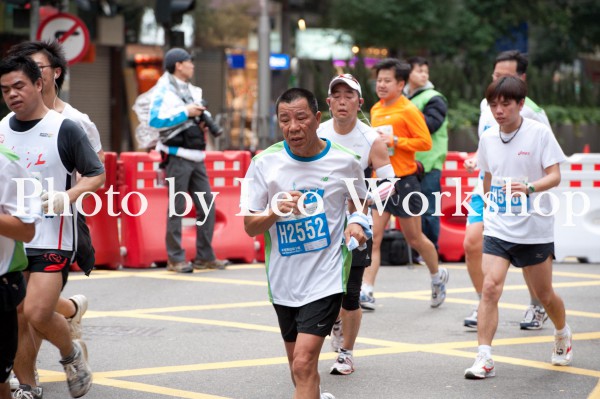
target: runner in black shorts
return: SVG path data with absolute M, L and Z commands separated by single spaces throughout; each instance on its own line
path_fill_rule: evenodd
M 374 129 L 358 119 L 358 113 L 363 102 L 361 87 L 358 81 L 349 73 L 333 77 L 329 85 L 327 102 L 329 106 L 332 119 L 321 124 L 318 131 L 319 136 L 326 138 L 356 152 L 361 157 L 360 162 L 366 178 L 370 178 L 376 169 L 379 178 L 393 177 L 394 173 L 390 163 L 386 145 Z M 359 330 L 362 318 L 362 310 L 360 306 L 360 292 L 365 268 L 371 264 L 372 250 L 372 238 L 367 243 L 367 249 L 354 249 L 352 253 L 352 264 L 348 281 L 346 294 L 343 300 L 340 315 L 333 328 L 331 336 L 331 344 L 334 351 L 339 352 L 338 358 L 330 370 L 332 374 L 348 375 L 354 371 L 354 361 L 352 353 Z M 387 183 L 388 190 L 392 188 L 391 183 Z M 384 200 L 388 195 L 383 195 Z
M 285 342 L 295 342 L 299 333 L 315 335 L 321 337 L 325 337 L 329 334 L 338 315 L 342 300 L 343 294 L 335 294 L 298 307 L 291 307 L 274 304 L 282 336 Z
M 395 190 L 396 194 L 390 197 L 384 209 L 388 212 L 397 217 L 404 218 L 409 218 L 422 212 L 423 202 L 420 194 L 421 190 L 420 183 L 416 175 L 411 175 L 400 178 L 395 185 Z M 408 196 L 408 200 L 407 206 L 404 206 L 404 201 Z
M 499 127 L 487 129 L 481 136 L 478 151 L 478 164 L 483 174 L 483 192 L 488 201 L 484 214 L 484 232 L 482 265 L 483 277 L 483 290 L 477 316 L 478 353 L 473 365 L 465 370 L 464 375 L 466 379 L 482 379 L 495 376 L 494 362 L 492 356 L 492 342 L 498 326 L 498 304 L 511 263 L 521 268 L 535 295 L 542 303 L 555 327 L 553 351 L 550 364 L 564 366 L 571 364 L 573 358 L 571 329 L 567 323 L 564 302 L 554 290 L 552 284 L 552 270 L 554 254 L 554 209 L 550 197 L 539 194 L 558 185 L 561 179 L 560 164 L 567 159 L 550 128 L 535 120 L 522 117 L 520 113 L 525 103 L 527 84 L 516 76 L 503 76 L 491 83 L 486 90 L 486 100 Z
M 554 243 L 528 244 L 522 244 L 514 243 L 490 236 L 484 236 L 483 249 L 483 253 L 501 257 L 508 260 L 513 266 L 521 268 L 538 264 L 543 260 L 550 258 L 555 259 L 554 252 Z
M 68 278 L 69 271 L 71 263 L 72 252 L 68 251 L 52 250 L 53 251 L 35 250 L 28 250 L 28 264 L 27 271 L 34 273 L 62 273 L 62 288 L 66 285 Z

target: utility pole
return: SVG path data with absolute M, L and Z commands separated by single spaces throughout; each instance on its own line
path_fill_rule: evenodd
M 30 12 L 30 41 L 35 41 L 36 39 L 37 31 L 40 23 L 39 18 L 39 12 L 40 4 L 39 0 L 32 0 L 30 4 L 31 5 Z
M 270 25 L 268 13 L 268 0 L 260 0 L 260 11 L 261 11 L 258 30 L 259 36 L 258 78 L 258 112 L 257 121 L 259 145 L 259 149 L 265 149 L 269 143 L 270 114 L 271 92 L 271 75 L 269 59 L 270 59 Z

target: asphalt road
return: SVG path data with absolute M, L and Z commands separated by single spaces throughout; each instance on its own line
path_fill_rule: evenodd
M 273 307 L 268 303 L 264 265 L 233 265 L 228 270 L 199 272 L 189 275 L 174 274 L 162 269 L 107 271 L 98 269 L 88 278 L 78 273 L 72 273 L 64 294 L 84 293 L 89 299 L 90 307 L 84 318 L 84 338 L 88 345 L 91 366 L 94 372 L 94 384 L 86 399 L 232 398 L 291 398 L 293 389 Z M 464 380 L 464 369 L 471 366 L 476 352 L 476 332 L 463 327 L 462 320 L 477 303 L 464 264 L 447 264 L 450 271 L 447 301 L 438 309 L 429 308 L 429 277 L 425 267 L 381 267 L 376 290 L 377 310 L 364 314 L 362 328 L 355 350 L 355 373 L 349 376 L 336 376 L 328 374 L 335 357 L 326 339 L 319 365 L 322 388 L 339 398 L 526 398 L 600 398 L 600 264 L 555 264 L 554 286 L 566 303 L 569 323 L 574 333 L 574 361 L 572 367 L 555 367 L 550 365 L 554 329 L 549 321 L 540 331 L 521 331 L 518 326 L 529 298 L 519 269 L 511 268 L 501 301 L 500 321 L 493 349 L 497 376 L 483 381 Z M 69 397 L 57 350 L 45 342 L 37 359 L 45 399 Z

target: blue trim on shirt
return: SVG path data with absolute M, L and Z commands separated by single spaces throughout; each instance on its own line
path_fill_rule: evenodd
M 302 162 L 309 162 L 317 160 L 323 158 L 329 151 L 331 147 L 331 143 L 328 139 L 322 138 L 320 139 L 326 142 L 326 147 L 318 154 L 314 156 L 310 157 L 301 157 L 296 155 L 292 153 L 287 143 L 287 142 L 284 141 L 284 147 L 288 155 L 293 159 Z

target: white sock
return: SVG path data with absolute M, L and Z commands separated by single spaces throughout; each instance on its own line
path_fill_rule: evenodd
M 567 333 L 570 329 L 568 325 L 569 324 L 565 324 L 565 326 L 560 330 L 556 330 L 555 328 L 555 335 L 563 336 L 568 334 Z
M 487 358 L 491 358 L 491 353 L 492 347 L 489 345 L 479 345 L 478 347 L 478 351 L 479 353 L 483 353 L 485 354 Z
M 439 270 L 437 273 L 433 274 L 431 274 L 432 283 L 435 284 L 439 284 L 441 281 Z
M 373 293 L 374 289 L 374 286 L 369 284 L 363 283 L 361 287 L 361 290 L 364 292 L 369 293 Z
M 345 353 L 351 356 L 353 355 L 353 350 L 350 350 L 342 348 L 341 347 L 340 351 Z

